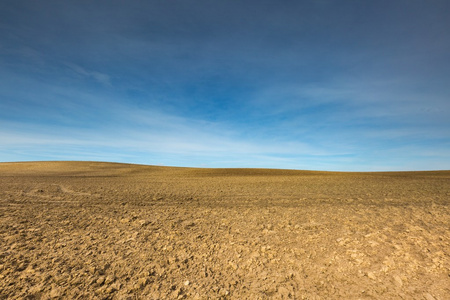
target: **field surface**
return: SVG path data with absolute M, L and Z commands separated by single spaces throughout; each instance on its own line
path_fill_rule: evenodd
M 192 169 L 91 162 L 38 162 L 34 163 L 0 163 L 0 299 L 304 299 L 450 299 L 450 171 L 381 173 L 345 173 L 254 169 Z

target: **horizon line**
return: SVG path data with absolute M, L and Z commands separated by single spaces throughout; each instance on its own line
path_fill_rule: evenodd
M 55 163 L 59 162 L 64 163 L 99 163 L 112 164 L 131 165 L 138 166 L 176 168 L 190 169 L 219 170 L 274 170 L 297 171 L 316 172 L 339 173 L 408 173 L 431 172 L 450 172 L 450 169 L 440 169 L 418 170 L 401 170 L 383 171 L 385 170 L 377 171 L 341 171 L 325 170 L 303 169 L 277 168 L 251 167 L 197 167 L 185 166 L 169 165 L 147 164 L 129 162 L 111 161 L 80 160 L 28 160 L 30 161 L 25 160 L 23 161 L 0 161 L 0 165 L 8 163 Z

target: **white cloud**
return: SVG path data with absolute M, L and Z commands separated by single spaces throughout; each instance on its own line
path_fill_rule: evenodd
M 72 63 L 65 63 L 65 64 L 71 71 L 80 76 L 88 78 L 91 78 L 107 86 L 111 86 L 111 80 L 109 75 L 96 71 L 86 69 L 76 64 Z

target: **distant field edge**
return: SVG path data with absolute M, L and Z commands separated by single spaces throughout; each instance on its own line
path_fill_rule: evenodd
M 57 161 L 24 161 L 0 162 L 0 173 L 11 172 L 37 172 L 41 171 L 46 172 L 55 172 L 59 171 L 72 172 L 76 172 L 111 169 L 127 170 L 133 169 L 137 171 L 141 170 L 180 171 L 189 173 L 193 172 L 197 174 L 206 176 L 210 175 L 221 176 L 238 175 L 242 176 L 281 175 L 295 175 L 356 174 L 401 175 L 411 174 L 422 175 L 450 175 L 450 170 L 430 170 L 408 171 L 328 171 L 312 170 L 290 169 L 262 168 L 218 168 L 196 167 L 170 166 L 153 165 L 119 162 L 97 161 L 83 161 L 69 160 Z

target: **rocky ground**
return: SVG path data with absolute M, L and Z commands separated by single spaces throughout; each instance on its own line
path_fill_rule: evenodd
M 0 163 L 0 299 L 209 299 L 450 299 L 450 172 L 366 173 L 336 173 L 276 170 L 171 168 L 102 163 L 56 162 L 52 163 Z

